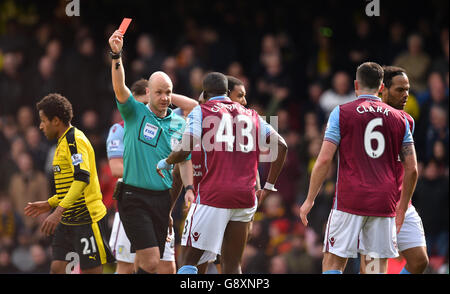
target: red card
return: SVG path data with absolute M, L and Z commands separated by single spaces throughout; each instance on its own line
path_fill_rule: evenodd
M 123 33 L 121 34 L 125 34 L 126 31 L 128 27 L 132 20 L 131 18 L 124 18 L 119 28 L 119 30 Z

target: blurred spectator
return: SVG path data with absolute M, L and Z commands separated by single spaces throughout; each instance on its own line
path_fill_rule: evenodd
M 165 57 L 160 51 L 156 50 L 155 45 L 153 39 L 149 34 L 143 33 L 138 38 L 136 42 L 136 49 L 137 57 L 131 64 L 132 75 L 131 76 L 133 81 L 142 78 L 147 78 L 154 72 L 160 70 Z
M 303 117 L 309 112 L 314 113 L 318 120 L 319 125 L 323 125 L 325 122 L 325 113 L 322 109 L 320 105 L 320 99 L 324 91 L 323 86 L 318 80 L 309 84 L 308 89 L 308 100 L 305 99 L 301 105 L 299 110 Z
M 425 161 L 429 160 L 433 155 L 434 146 L 436 141 L 440 141 L 444 144 L 446 151 L 449 146 L 449 138 L 448 117 L 446 109 L 436 105 L 433 105 L 430 111 L 430 124 L 428 128 L 426 133 L 425 144 Z
M 13 174 L 18 171 L 18 159 L 21 153 L 26 152 L 26 146 L 24 140 L 20 137 L 15 137 L 12 142 L 10 146 L 10 150 L 8 154 L 4 157 L 1 163 L 0 176 L 0 191 L 7 191 L 9 187 L 10 180 Z
M 1 243 L 0 245 L 0 274 L 14 274 L 19 272 L 19 270 L 12 264 L 10 252 L 6 248 L 1 246 Z
M 385 49 L 384 55 L 385 61 L 383 59 L 383 64 L 393 64 L 394 59 L 401 53 L 406 50 L 406 44 L 404 34 L 405 36 L 405 27 L 403 23 L 399 21 L 394 21 L 396 22 L 392 23 L 389 29 L 389 39 L 384 47 Z
M 23 222 L 19 214 L 15 212 L 11 201 L 8 195 L 0 195 L 0 247 L 5 246 L 10 248 L 16 245 L 20 234 L 18 234 L 24 230 Z
M 104 139 L 102 136 L 103 123 L 99 121 L 98 114 L 96 110 L 89 109 L 82 113 L 81 120 L 81 125 L 80 127 L 87 137 L 96 151 L 99 152 L 104 144 Z
M 34 166 L 38 170 L 44 172 L 45 168 L 45 162 L 49 147 L 47 142 L 43 140 L 40 130 L 36 127 L 32 127 L 28 128 L 25 134 L 25 139 L 28 150 L 33 158 Z
M 33 109 L 29 105 L 25 105 L 20 107 L 17 113 L 17 121 L 18 131 L 21 136 L 25 136 L 26 133 L 29 128 L 35 125 L 35 117 Z
M 427 97 L 419 99 L 424 101 L 421 107 L 421 114 L 419 120 L 417 121 L 416 134 L 415 138 L 417 147 L 418 159 L 421 160 L 427 160 L 427 151 L 433 146 L 426 146 L 428 136 L 433 134 L 429 133 L 430 128 L 433 129 L 431 125 L 431 110 L 434 106 L 438 106 L 447 111 L 448 111 L 448 92 L 446 92 L 445 85 L 441 75 L 436 72 L 434 72 L 429 75 L 428 80 L 428 91 L 423 95 Z M 428 152 L 429 157 L 429 151 Z
M 33 105 L 49 93 L 52 93 L 58 91 L 58 88 L 55 69 L 55 59 L 49 56 L 45 55 L 40 57 L 35 69 L 30 71 L 28 75 L 29 84 L 26 90 L 26 103 L 29 105 Z
M 39 274 L 46 274 L 50 273 L 50 265 L 51 263 L 49 258 L 46 252 L 43 247 L 39 244 L 35 244 L 30 247 L 30 253 L 32 261 L 33 266 L 28 272 L 28 273 Z
M 319 17 L 314 20 L 313 27 L 313 38 L 311 43 L 310 41 L 309 56 L 310 56 L 307 62 L 307 75 L 310 80 L 314 80 L 318 79 L 325 81 L 329 78 L 334 70 L 336 55 L 332 38 L 332 32 L 322 17 Z
M 448 27 L 441 29 L 440 41 L 442 54 L 442 55 L 434 60 L 431 69 L 431 71 L 435 71 L 439 72 L 442 76 L 445 76 L 449 71 L 449 34 Z
M 232 61 L 236 59 L 236 53 L 237 49 L 232 39 L 228 37 L 228 34 L 224 32 L 220 33 L 212 27 L 208 26 L 202 30 L 201 34 L 203 43 L 205 47 L 204 53 L 206 53 L 202 55 L 203 62 L 206 68 L 210 69 L 214 69 L 216 71 L 224 72 L 226 68 Z
M 430 65 L 431 65 L 431 60 L 428 54 L 423 51 L 423 38 L 418 34 L 411 34 L 408 38 L 408 51 L 401 54 L 394 60 L 394 65 L 401 67 L 405 69 L 408 75 L 410 82 L 411 91 L 418 94 L 426 90 L 426 75 Z
M 333 74 L 332 84 L 332 88 L 324 92 L 320 98 L 319 102 L 322 109 L 325 113 L 328 119 L 328 116 L 335 107 L 342 104 L 350 102 L 356 99 L 355 93 L 353 92 L 351 82 L 351 77 L 345 72 L 341 71 Z
M 378 44 L 377 40 L 371 30 L 372 30 L 369 20 L 367 18 L 363 18 L 356 22 L 355 23 L 355 35 L 353 38 L 355 41 L 349 44 L 348 54 L 348 58 L 349 62 L 348 69 L 350 71 L 355 69 L 362 63 L 369 60 L 373 61 L 377 61 L 375 54 L 378 50 Z
M 30 230 L 23 228 L 18 235 L 18 240 L 17 245 L 13 251 L 11 255 L 12 263 L 22 272 L 29 272 L 33 267 L 33 261 L 31 256 L 30 247 L 32 241 L 31 234 Z
M 17 163 L 19 171 L 13 175 L 10 182 L 9 191 L 14 210 L 20 215 L 23 220 L 26 227 L 30 229 L 34 226 L 38 224 L 35 218 L 25 217 L 24 212 L 24 207 L 30 202 L 43 201 L 50 197 L 49 193 L 48 182 L 44 174 L 40 171 L 34 169 L 33 162 L 30 154 L 25 152 L 18 155 Z
M 435 255 L 444 256 L 448 253 L 449 216 L 448 203 L 448 184 L 449 186 L 448 178 L 443 173 L 443 171 L 434 160 L 429 161 L 424 170 L 423 175 L 418 181 L 414 195 L 412 199 L 416 208 L 422 219 L 427 243 L 428 254 L 431 256 Z
M 285 257 L 281 255 L 279 255 L 272 257 L 270 260 L 269 273 L 272 274 L 288 274 L 290 273 L 287 265 L 287 261 Z
M 267 115 L 273 115 L 281 103 L 288 98 L 290 94 L 291 80 L 284 68 L 282 62 L 280 53 L 270 53 L 272 54 L 267 54 L 262 57 L 262 63 L 264 67 L 264 71 L 263 74 L 257 83 L 257 89 L 260 101 L 264 104 L 270 103 L 267 111 Z
M 19 71 L 22 61 L 22 54 L 19 52 L 4 52 L 3 57 L 3 61 L 2 68 L 0 68 L 0 116 L 16 113 L 18 106 L 22 102 L 23 94 L 22 79 Z
M 321 259 L 313 257 L 308 251 L 307 245 L 302 235 L 292 235 L 290 238 L 290 244 L 291 248 L 284 255 L 290 273 L 303 274 L 314 274 L 321 273 Z
M 203 90 L 203 86 L 202 84 L 205 73 L 201 67 L 196 67 L 191 70 L 189 80 L 191 86 L 190 97 L 197 100 Z

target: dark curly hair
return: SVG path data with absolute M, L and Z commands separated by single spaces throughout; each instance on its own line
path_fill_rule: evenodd
M 56 93 L 51 93 L 46 96 L 39 101 L 36 105 L 38 111 L 42 110 L 46 117 L 51 121 L 54 117 L 58 117 L 64 124 L 69 125 L 73 117 L 73 113 L 72 106 L 68 99 L 60 94 Z

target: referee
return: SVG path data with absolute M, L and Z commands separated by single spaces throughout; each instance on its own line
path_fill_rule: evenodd
M 165 170 L 163 178 L 158 175 L 155 168 L 158 162 L 169 155 L 173 147 L 180 142 L 184 129 L 185 123 L 183 118 L 173 113 L 170 107 L 173 86 L 169 77 L 164 72 L 156 72 L 151 75 L 148 82 L 148 87 L 150 91 L 150 102 L 146 105 L 137 101 L 125 84 L 125 76 L 121 56 L 123 44 L 123 36 L 120 31 L 115 31 L 109 40 L 112 60 L 112 82 L 118 108 L 124 120 L 124 146 L 123 161 L 124 167 L 122 188 L 118 198 L 118 209 L 127 236 L 131 243 L 131 251 L 136 252 L 135 263 L 135 272 L 143 274 L 156 272 L 159 261 L 163 255 L 169 222 L 169 212 L 172 204 L 169 190 L 172 186 L 172 178 L 171 171 Z M 183 172 L 181 175 L 187 191 L 192 194 L 192 175 L 183 177 Z M 182 164 L 191 164 L 190 159 Z

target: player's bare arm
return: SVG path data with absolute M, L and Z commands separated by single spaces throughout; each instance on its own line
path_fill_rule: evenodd
M 310 183 L 307 197 L 300 209 L 300 217 L 305 227 L 308 223 L 307 216 L 314 204 L 314 202 L 325 179 L 333 160 L 337 147 L 334 143 L 325 140 L 322 145 L 321 149 L 311 174 Z
M 173 92 L 171 97 L 172 101 L 172 105 L 173 104 L 181 109 L 186 114 L 190 113 L 194 107 L 195 108 L 198 104 L 199 103 L 195 100 L 186 96 L 174 93 Z
M 287 144 L 283 138 L 277 133 L 273 133 L 266 139 L 266 143 L 268 143 L 272 140 L 277 140 L 277 149 L 278 151 L 276 159 L 271 163 L 268 176 L 265 184 L 269 183 L 275 185 L 279 175 L 284 165 L 286 159 L 288 148 Z M 256 194 L 258 198 L 258 205 L 260 205 L 264 199 L 270 192 L 267 188 L 267 185 L 262 190 L 258 190 Z M 260 186 L 259 182 L 256 184 Z M 259 172 L 257 176 L 259 177 Z
M 116 59 L 112 59 L 112 63 L 111 68 L 113 88 L 118 101 L 122 104 L 126 102 L 131 93 L 125 84 L 125 74 L 122 62 L 122 58 L 120 57 Z M 123 35 L 120 30 L 116 30 L 110 38 L 109 43 L 111 50 L 113 54 L 121 54 L 123 47 Z
M 179 163 L 180 168 L 180 172 L 181 178 L 183 182 L 184 187 L 192 187 L 193 183 L 193 169 L 192 162 L 191 160 L 187 160 Z M 194 198 L 194 194 L 192 189 L 187 189 L 185 192 L 185 203 L 186 207 L 189 206 L 189 202 L 193 202 Z
M 414 144 L 407 144 L 402 146 L 400 157 L 401 158 L 404 170 L 404 175 L 401 195 L 400 200 L 397 206 L 396 213 L 396 221 L 397 233 L 399 232 L 404 220 L 405 214 L 408 208 L 408 205 L 412 197 L 417 181 L 418 175 L 416 154 Z
M 109 164 L 111 171 L 113 177 L 117 177 L 119 178 L 123 176 L 123 158 L 112 158 L 109 160 Z

